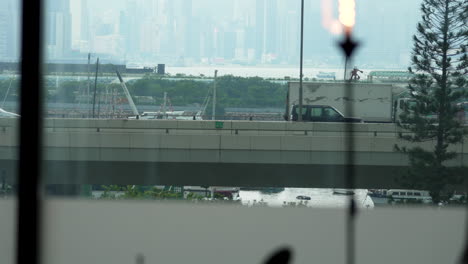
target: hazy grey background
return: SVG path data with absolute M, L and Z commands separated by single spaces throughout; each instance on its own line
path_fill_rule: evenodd
M 48 0 L 46 11 L 46 56 L 49 61 L 74 62 L 85 62 L 89 51 L 106 62 L 123 63 L 131 65 L 151 65 L 162 63 L 174 66 L 219 65 L 295 65 L 299 64 L 300 28 L 300 0 L 97 0 Z M 355 35 L 363 44 L 356 58 L 356 64 L 368 68 L 404 68 L 408 65 L 412 44 L 411 38 L 415 31 L 416 24 L 420 17 L 419 7 L 421 0 L 357 0 L 357 23 L 355 29 Z M 305 64 L 311 67 L 334 67 L 342 64 L 342 56 L 336 48 L 336 41 L 339 36 L 331 34 L 322 24 L 324 15 L 321 7 L 326 0 L 305 0 L 305 41 L 304 52 Z M 18 0 L 0 0 L 0 61 L 17 60 L 19 49 L 19 17 Z M 337 0 L 330 0 L 334 7 L 332 17 L 336 18 Z

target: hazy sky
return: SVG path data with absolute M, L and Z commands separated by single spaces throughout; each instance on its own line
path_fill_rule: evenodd
M 356 0 L 356 9 L 358 23 L 356 28 L 371 26 L 373 22 L 367 18 L 374 18 L 376 12 L 384 16 L 380 18 L 390 24 L 399 20 L 407 20 L 410 15 L 415 22 L 406 26 L 414 29 L 416 21 L 420 19 L 419 14 L 419 7 L 422 0 Z M 223 17 L 223 15 L 232 15 L 234 3 L 238 2 L 241 9 L 240 12 L 251 12 L 255 7 L 255 0 L 192 0 L 193 14 L 204 14 L 211 17 Z M 128 0 L 88 0 L 88 5 L 91 12 L 105 16 L 108 14 L 117 14 L 126 8 Z M 332 3 L 334 19 L 337 15 L 337 4 L 338 0 L 306 0 L 306 2 L 311 2 L 310 8 L 305 10 L 305 16 L 315 16 L 319 15 L 323 17 L 322 5 L 326 2 Z M 73 19 L 73 31 L 76 38 L 79 31 L 80 17 L 80 2 L 83 0 L 69 0 Z M 290 10 L 299 9 L 300 0 L 275 0 L 279 3 L 285 3 L 281 6 Z M 151 2 L 153 0 L 132 0 L 141 3 Z
M 369 61 L 381 56 L 383 60 L 389 60 L 389 63 L 405 65 L 409 58 L 412 46 L 412 36 L 415 31 L 417 23 L 420 19 L 419 7 L 422 0 L 356 0 L 356 16 L 355 37 L 361 40 L 362 45 L 358 52 L 360 58 Z M 330 24 L 330 20 L 337 20 L 337 10 L 338 0 L 305 0 L 306 4 L 305 15 L 306 50 L 312 50 L 319 54 L 328 54 L 336 52 L 326 46 L 335 48 L 334 42 L 338 36 L 326 31 L 333 31 L 334 26 Z M 194 17 L 202 17 L 211 19 L 220 25 L 224 23 L 232 23 L 232 19 L 237 16 L 251 17 L 255 18 L 255 8 L 258 0 L 192 0 L 192 13 Z M 101 20 L 111 20 L 118 21 L 120 11 L 125 10 L 129 3 L 137 3 L 149 6 L 153 0 L 88 0 L 88 6 L 92 16 L 97 17 Z M 297 38 L 300 18 L 300 0 L 271 0 L 277 3 L 278 18 L 275 30 L 279 32 L 286 18 L 291 19 L 292 23 L 288 27 L 291 33 L 286 33 Z M 73 23 L 73 39 L 78 41 L 80 32 L 80 0 L 70 0 Z M 330 8 L 328 13 L 323 9 L 327 2 Z M 295 54 L 298 50 L 288 49 Z M 296 39 L 291 43 L 297 43 Z M 382 56 L 385 52 L 387 57 Z

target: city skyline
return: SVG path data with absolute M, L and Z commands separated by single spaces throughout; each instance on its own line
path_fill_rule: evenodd
M 294 65 L 299 62 L 300 30 L 300 1 L 280 0 L 227 0 L 222 2 L 213 0 L 122 0 L 109 1 L 64 0 L 48 0 L 46 7 L 46 58 L 51 61 L 85 61 L 88 52 L 107 60 L 128 63 L 162 63 L 179 66 L 220 64 L 263 65 L 273 64 Z M 356 7 L 357 18 L 354 33 L 356 37 L 362 44 L 357 53 L 356 63 L 377 67 L 405 67 L 409 62 L 412 44 L 412 36 L 420 19 L 419 8 L 420 0 L 406 1 L 360 0 Z M 337 16 L 336 1 L 321 1 L 305 0 L 304 59 L 307 65 L 318 67 L 342 64 L 341 54 L 335 45 L 340 35 L 331 34 L 324 18 Z M 13 28 L 7 28 L 6 33 L 0 34 L 0 60 L 14 60 L 18 53 L 2 51 L 2 39 L 12 38 L 5 36 L 19 35 Z M 326 14 L 324 7 L 328 2 L 332 7 L 330 14 Z M 0 13 L 7 8 L 0 5 Z

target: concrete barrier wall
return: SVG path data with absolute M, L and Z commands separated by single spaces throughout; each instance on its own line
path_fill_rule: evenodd
M 174 120 L 154 121 L 132 120 L 96 120 L 74 119 L 47 119 L 45 123 L 44 148 L 92 148 L 115 149 L 163 149 L 208 150 L 291 151 L 346 152 L 345 142 L 347 134 L 344 130 L 344 124 L 316 123 L 266 122 L 226 122 L 222 128 L 216 130 L 214 121 L 178 121 Z M 357 124 L 353 129 L 357 132 L 353 133 L 355 143 L 353 151 L 371 153 L 395 153 L 395 145 L 408 147 L 419 146 L 429 150 L 433 148 L 434 142 L 411 144 L 398 138 L 396 132 L 398 128 L 391 124 Z M 0 123 L 0 147 L 17 147 L 17 127 L 14 119 L 2 119 Z M 451 145 L 451 150 L 461 154 L 466 154 L 468 150 L 463 144 Z M 7 158 L 9 153 L 5 149 L 0 153 L 0 157 Z
M 346 170 L 346 154 L 344 124 L 273 122 L 225 122 L 223 128 L 216 128 L 216 121 L 168 121 L 49 119 L 45 122 L 44 147 L 45 180 L 50 183 L 125 184 L 196 185 L 243 186 L 340 187 L 344 187 L 343 181 Z M 394 145 L 411 146 L 407 143 L 398 139 L 395 126 L 388 124 L 357 124 L 353 135 L 355 140 L 354 159 L 357 186 L 368 188 L 396 188 L 394 177 L 409 164 L 407 156 L 394 150 Z M 0 172 L 10 181 L 14 181 L 18 147 L 17 138 L 17 126 L 14 120 L 0 120 Z M 448 166 L 468 165 L 467 149 L 462 144 L 451 147 L 459 154 Z M 430 149 L 434 147 L 432 142 L 417 145 Z
M 218 121 L 166 120 L 123 120 L 111 119 L 107 120 L 103 119 L 46 119 L 44 123 L 44 127 L 50 129 L 76 128 L 105 129 L 119 128 L 120 129 L 170 129 L 189 130 L 193 129 L 222 131 L 225 130 L 254 130 L 285 131 L 329 131 L 344 132 L 346 128 L 344 123 L 308 123 L 286 122 L 280 121 L 276 122 L 264 121 Z M 357 124 L 353 124 L 353 130 L 364 132 L 374 131 L 381 132 L 397 132 L 402 130 L 393 124 L 372 124 L 361 123 Z M 222 128 L 217 128 L 215 123 L 222 123 Z M 0 127 L 4 123 L 0 119 Z

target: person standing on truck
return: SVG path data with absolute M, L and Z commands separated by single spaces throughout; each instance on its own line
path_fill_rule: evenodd
M 363 72 L 363 71 L 358 69 L 356 66 L 355 66 L 351 72 L 351 75 L 350 80 L 358 80 L 360 79 L 360 75 L 359 77 L 358 72 L 364 73 Z

